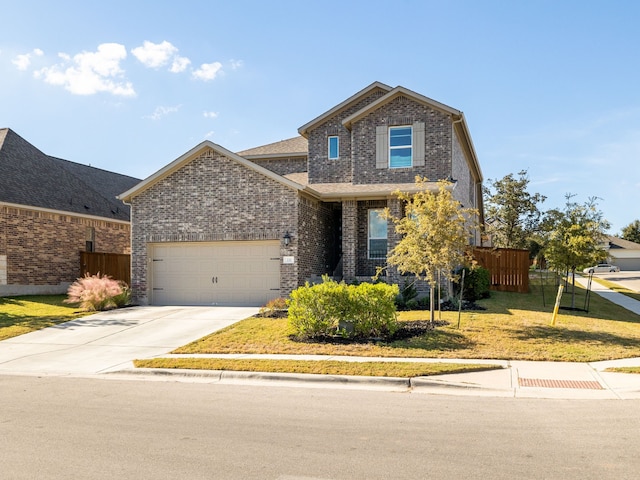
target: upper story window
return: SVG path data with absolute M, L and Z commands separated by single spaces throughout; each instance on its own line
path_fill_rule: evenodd
M 385 259 L 387 254 L 387 220 L 382 216 L 383 212 L 383 209 L 370 209 L 368 212 L 368 259 Z
M 337 136 L 329 136 L 328 139 L 328 158 L 331 160 L 340 158 L 339 157 L 339 137 Z
M 425 166 L 425 122 L 415 122 L 411 125 L 405 126 L 394 126 L 380 125 L 376 126 L 376 150 L 375 163 L 376 169 L 408 168 Z
M 389 168 L 395 168 L 412 167 L 413 149 L 413 141 L 412 143 L 413 132 L 411 126 L 403 126 L 399 127 L 389 127 Z

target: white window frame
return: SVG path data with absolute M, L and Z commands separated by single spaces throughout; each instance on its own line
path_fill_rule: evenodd
M 331 160 L 335 160 L 340 158 L 340 141 L 339 136 L 335 135 L 332 135 L 328 137 L 328 141 L 327 145 L 328 149 L 328 159 Z M 336 139 L 336 156 L 331 157 L 331 143 L 332 139 Z
M 378 217 L 380 217 L 384 209 L 380 208 L 374 208 L 368 209 L 367 216 L 367 255 L 368 259 L 386 259 L 388 247 L 388 228 L 385 228 L 384 235 L 383 237 L 376 237 L 372 236 L 371 226 L 372 216 L 373 212 L 377 212 Z M 383 256 L 372 256 L 371 241 L 374 240 L 383 240 L 383 239 L 387 242 L 385 252 Z M 388 223 L 385 219 L 385 224 L 388 225 Z
M 413 161 L 414 153 L 414 130 L 412 125 L 399 125 L 397 126 L 390 126 L 388 129 L 388 155 L 389 167 L 390 169 L 401 168 L 413 168 L 414 159 Z M 399 129 L 407 129 L 407 127 L 410 131 L 411 135 L 411 145 L 393 146 L 391 144 L 391 140 L 392 136 L 391 134 L 392 130 Z M 392 163 L 393 156 L 392 154 L 393 150 L 402 149 L 410 148 L 410 165 L 393 166 Z

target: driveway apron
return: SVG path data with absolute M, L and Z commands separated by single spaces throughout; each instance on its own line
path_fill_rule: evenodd
M 131 367 L 133 359 L 160 356 L 176 348 L 257 313 L 258 307 L 200 307 L 146 306 L 120 309 L 96 314 L 9 339 L 0 342 L 0 373 L 80 375 L 104 373 Z

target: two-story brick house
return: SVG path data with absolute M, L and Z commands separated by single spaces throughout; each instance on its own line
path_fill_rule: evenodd
M 448 179 L 454 181 L 454 196 L 465 206 L 482 210 L 482 175 L 463 113 L 402 87 L 394 88 L 375 82 L 300 128 L 298 137 L 236 153 L 206 140 L 119 197 L 132 206 L 132 285 L 135 301 L 154 304 L 263 304 L 269 299 L 286 295 L 310 278 L 327 273 L 349 280 L 370 278 L 398 239 L 392 225 L 379 216 L 387 205 L 396 216 L 402 212 L 394 191 L 415 192 L 415 175 L 427 176 L 435 190 L 437 180 Z M 399 281 L 391 268 L 389 281 Z

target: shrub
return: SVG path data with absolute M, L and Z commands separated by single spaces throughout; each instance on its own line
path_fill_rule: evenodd
M 343 282 L 338 283 L 323 276 L 323 283 L 315 285 L 308 284 L 293 291 L 290 298 L 288 315 L 290 327 L 295 335 L 301 338 L 314 338 L 338 334 L 342 336 L 367 338 L 391 335 L 398 329 L 394 300 L 400 291 L 396 285 L 361 283 L 357 285 L 347 285 Z M 349 330 L 344 328 L 345 322 L 349 324 Z M 342 320 L 343 329 L 339 329 Z
M 259 316 L 267 318 L 277 318 L 282 316 L 286 313 L 287 309 L 287 301 L 283 298 L 279 297 L 271 300 L 267 302 L 265 306 L 261 307 L 259 312 Z
M 483 267 L 475 265 L 471 268 L 467 267 L 464 268 L 465 272 L 463 299 L 472 302 L 481 299 L 490 297 L 490 274 L 489 270 Z M 454 289 L 455 296 L 458 296 L 460 291 L 460 283 L 456 283 Z M 459 274 L 462 274 L 462 270 L 460 270 Z
M 101 276 L 99 273 L 95 275 L 91 275 L 87 273 L 84 277 L 78 279 L 69 287 L 67 292 L 68 298 L 63 301 L 66 303 L 75 304 L 79 304 L 80 308 L 89 311 L 100 311 L 123 306 L 129 303 L 130 299 L 130 290 L 127 285 L 106 275 Z

